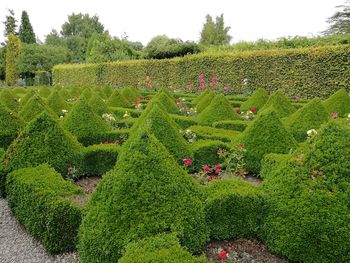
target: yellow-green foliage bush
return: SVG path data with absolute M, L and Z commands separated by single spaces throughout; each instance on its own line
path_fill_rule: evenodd
M 15 84 L 19 75 L 18 69 L 17 66 L 17 57 L 19 56 L 21 48 L 21 42 L 19 38 L 12 33 L 11 32 L 8 36 L 8 43 L 6 47 L 6 63 L 5 61 L 6 67 L 6 77 L 5 75 L 7 85 L 11 86 Z
M 10 90 L 6 89 L 4 89 L 0 94 L 0 104 L 2 104 L 11 110 L 17 112 L 19 105 L 19 104 L 16 98 L 11 92 Z
M 247 78 L 251 87 L 262 87 L 270 93 L 282 87 L 289 96 L 296 95 L 309 98 L 318 97 L 326 98 L 338 88 L 347 88 L 350 81 L 350 69 L 348 65 L 348 58 L 350 54 L 350 48 L 348 44 L 339 46 L 285 50 L 255 51 L 236 53 L 201 54 L 165 60 L 144 60 L 95 64 L 71 65 L 58 65 L 53 68 L 53 78 L 55 85 L 74 86 L 112 86 L 125 87 L 129 86 L 138 87 L 145 86 L 147 75 L 152 83 L 171 89 L 181 87 L 186 88 L 189 83 L 197 82 L 197 75 L 203 73 L 207 76 L 217 75 L 221 82 L 231 87 L 242 87 L 242 81 Z
M 47 99 L 47 103 L 50 108 L 55 112 L 57 116 L 62 116 L 64 115 L 63 110 L 69 110 L 70 107 L 66 101 L 60 94 L 57 90 L 51 93 Z
M 282 90 L 279 90 L 271 94 L 269 98 L 262 108 L 261 110 L 267 109 L 268 108 L 273 107 L 280 118 L 282 118 L 288 116 L 294 112 L 296 111 L 296 110 L 288 98 L 287 98 Z
M 328 112 L 330 113 L 335 112 L 340 116 L 345 117 L 350 113 L 350 97 L 348 93 L 347 93 L 345 89 L 340 89 L 327 99 L 323 102 L 323 104 Z
M 255 108 L 257 111 L 261 109 L 267 101 L 269 99 L 269 95 L 267 91 L 265 89 L 259 88 L 253 92 L 252 96 L 247 99 L 249 100 L 247 100 L 240 105 L 241 110 L 244 111 L 251 110 L 249 109 Z
M 108 98 L 107 102 L 106 102 L 109 107 L 122 107 L 127 108 L 131 106 L 131 102 L 130 104 L 125 97 L 121 94 L 120 93 L 118 90 L 114 90 L 114 91 L 110 97 Z
M 22 117 L 24 121 L 28 122 L 32 120 L 42 113 L 45 112 L 52 116 L 56 116 L 57 118 L 57 115 L 47 104 L 39 95 L 33 95 L 25 105 L 26 106 L 22 107 L 20 113 L 19 111 L 19 116 Z

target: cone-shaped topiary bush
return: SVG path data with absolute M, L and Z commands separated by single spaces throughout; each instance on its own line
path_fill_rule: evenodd
M 70 97 L 76 97 L 80 96 L 81 90 L 79 88 L 75 87 L 74 88 L 70 88 L 69 93 L 70 93 Z
M 90 100 L 90 99 L 92 96 L 92 92 L 90 88 L 85 88 L 81 94 L 80 97 L 86 100 L 86 101 Z
M 215 98 L 216 95 L 215 94 L 212 90 L 208 90 L 210 91 L 204 96 L 203 96 L 201 100 L 200 99 L 196 105 L 197 112 L 199 113 L 205 109 L 209 104 L 210 106 L 211 101 Z
M 39 95 L 33 95 L 21 110 L 19 113 L 20 117 L 21 117 L 27 122 L 29 122 L 42 113 L 45 112 L 53 116 L 57 116 L 56 114 L 47 104 Z
M 328 113 L 336 112 L 337 113 L 341 116 L 346 117 L 350 112 L 350 97 L 348 93 L 347 93 L 345 89 L 340 89 L 330 97 L 326 100 L 323 103 Z
M 127 245 L 125 253 L 118 263 L 151 263 L 158 262 L 177 263 L 181 262 L 192 263 L 207 263 L 205 257 L 197 258 L 193 257 L 190 253 L 180 246 L 179 242 L 175 235 L 171 234 L 160 234 L 153 237 L 149 237 L 135 242 L 133 242 Z
M 45 87 L 41 87 L 38 89 L 39 93 L 40 96 L 44 98 L 48 98 L 52 91 L 52 89 L 47 87 L 46 85 Z
M 137 98 L 138 94 L 132 89 L 128 87 L 121 89 L 120 93 L 124 96 L 127 100 L 132 102 L 137 101 Z
M 99 93 L 94 93 L 89 101 L 89 104 L 93 110 L 98 116 L 102 116 L 105 113 L 109 113 L 110 111 L 104 100 L 100 97 Z
M 269 108 L 260 113 L 255 121 L 251 125 L 247 127 L 238 140 L 243 144 L 246 150 L 245 155 L 246 166 L 248 170 L 254 173 L 258 173 L 261 165 L 261 161 L 265 154 L 272 153 L 288 153 L 292 149 L 296 149 L 297 143 L 293 137 L 282 123 L 273 108 Z
M 86 146 L 96 143 L 96 139 L 102 134 L 111 131 L 112 129 L 108 123 L 99 116 L 95 114 L 93 110 L 88 104 L 85 100 L 81 99 L 76 102 L 71 110 L 66 117 L 64 117 L 62 124 L 65 129 L 66 129 L 76 136 L 79 142 Z
M 110 87 L 105 87 L 104 86 L 103 91 L 107 98 L 111 96 L 113 92 L 113 89 Z
M 8 89 L 4 89 L 0 94 L 0 103 L 7 107 L 8 108 L 13 111 L 17 111 L 19 107 L 19 104 L 16 98 Z
M 166 91 L 160 90 L 153 98 L 153 99 L 157 99 L 163 104 L 166 109 L 168 113 L 173 113 L 175 114 L 179 112 L 179 109 L 177 105 L 176 104 L 175 99 L 174 99 L 168 95 Z
M 59 88 L 57 89 L 59 93 L 62 97 L 63 98 L 66 100 L 70 98 L 71 98 L 71 96 L 69 92 L 68 93 L 68 89 L 64 88 Z
M 50 108 L 55 112 L 57 116 L 62 116 L 64 115 L 63 110 L 67 110 L 70 108 L 68 104 L 65 99 L 61 96 L 59 92 L 56 90 L 57 91 L 53 91 L 47 99 L 47 103 Z
M 313 99 L 297 111 L 288 117 L 284 122 L 286 127 L 292 134 L 297 141 L 300 142 L 304 141 L 307 137 L 307 131 L 313 129 L 318 129 L 321 125 L 329 120 L 329 115 L 319 99 Z
M 62 128 L 51 116 L 46 113 L 43 113 L 27 125 L 24 129 L 8 148 L 5 155 L 4 162 L 5 169 L 10 171 L 26 167 L 36 166 L 40 164 L 47 163 L 51 165 L 57 171 L 62 174 L 66 174 L 68 165 L 79 165 L 80 161 L 80 150 L 81 146 L 73 136 Z
M 122 107 L 126 108 L 131 106 L 131 103 L 128 102 L 126 98 L 122 95 L 121 95 L 119 91 L 115 90 L 112 94 L 107 101 L 107 105 L 110 107 Z
M 37 94 L 38 96 L 38 92 L 34 89 L 29 89 L 31 90 L 28 90 L 24 96 L 20 99 L 20 107 L 23 108 L 30 99 L 32 96 Z
M 199 124 L 206 125 L 211 125 L 215 122 L 225 120 L 238 120 L 239 118 L 238 114 L 237 114 L 223 94 L 219 94 L 213 99 L 208 107 L 207 107 L 199 114 L 197 119 Z
M 87 212 L 80 228 L 78 249 L 80 257 L 83 263 L 96 262 L 117 262 L 122 255 L 124 248 L 129 242 L 166 232 L 173 232 L 179 239 L 181 244 L 191 251 L 198 251 L 207 240 L 208 232 L 204 219 L 204 207 L 202 201 L 202 194 L 197 183 L 182 169 L 176 163 L 164 146 L 152 135 L 146 131 L 146 126 L 132 136 L 124 145 L 114 171 L 104 177 L 91 198 L 87 206 Z
M 0 148 L 4 148 L 6 149 L 17 136 L 20 130 L 24 127 L 24 123 L 22 119 L 14 112 L 11 111 L 1 104 L 0 105 Z
M 262 230 L 262 239 L 272 251 L 285 256 L 296 262 L 350 262 L 350 189 L 350 179 L 349 175 L 350 165 L 350 128 L 334 122 L 329 122 L 320 129 L 317 135 L 303 143 L 293 154 L 280 158 L 276 156 L 267 156 L 262 169 L 262 173 L 266 180 L 263 187 L 267 200 L 267 209 Z
M 149 132 L 151 132 L 167 149 L 176 159 L 180 161 L 182 159 L 191 155 L 188 142 L 182 137 L 179 131 L 180 129 L 173 119 L 164 111 L 157 105 L 159 104 L 154 104 L 154 106 L 150 108 L 149 112 L 141 116 L 139 122 L 135 124 L 135 129 L 133 126 L 133 131 L 135 132 L 137 128 L 145 126 L 149 127 Z
M 209 89 L 205 89 L 205 90 L 201 92 L 198 96 L 193 99 L 191 103 L 192 103 L 193 106 L 197 106 L 195 105 L 205 96 L 212 91 Z
M 296 110 L 288 98 L 287 98 L 282 90 L 279 90 L 270 95 L 270 96 L 268 100 L 262 108 L 262 109 L 266 109 L 272 106 L 276 111 L 276 112 L 280 118 L 285 117 L 291 114 Z
M 241 104 L 240 108 L 244 111 L 249 110 L 253 108 L 257 109 L 255 110 L 260 110 L 265 104 L 268 100 L 269 99 L 269 95 L 267 91 L 261 87 L 253 92 L 252 96 L 247 99 L 249 100 L 247 100 Z

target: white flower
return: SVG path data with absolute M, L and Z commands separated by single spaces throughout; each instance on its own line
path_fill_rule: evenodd
M 311 137 L 317 134 L 317 131 L 315 129 L 311 129 L 307 131 L 307 135 L 310 137 Z
M 123 118 L 127 118 L 131 116 L 129 115 L 128 111 L 125 111 L 125 115 L 124 113 Z
M 61 118 L 65 117 L 61 115 L 60 118 Z
M 350 112 L 347 117 L 349 120 L 350 118 Z
M 62 109 L 62 113 L 66 114 L 67 112 L 68 114 L 68 110 L 64 109 Z
M 103 120 L 104 118 L 105 120 L 110 122 L 115 121 L 115 119 L 113 115 L 112 114 L 104 113 L 102 116 Z

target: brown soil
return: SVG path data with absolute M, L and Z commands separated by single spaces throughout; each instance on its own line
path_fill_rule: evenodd
M 79 180 L 75 182 L 75 184 L 82 188 L 86 195 L 91 195 L 96 188 L 98 184 L 102 178 L 100 177 L 94 176 L 96 177 L 88 177 L 80 179 Z
M 286 259 L 280 258 L 272 254 L 263 243 L 256 239 L 250 238 L 242 238 L 232 241 L 227 240 L 223 241 L 210 241 L 205 247 L 205 253 L 208 259 L 215 263 L 221 263 L 226 262 L 220 260 L 218 256 L 218 252 L 221 249 L 230 248 L 232 244 L 236 247 L 237 259 L 234 263 L 286 263 L 290 262 Z
M 254 185 L 258 186 L 264 181 L 261 178 L 250 175 L 239 176 L 235 175 L 232 173 L 227 173 L 227 172 L 223 174 L 223 178 L 242 178 L 243 180 L 248 182 Z

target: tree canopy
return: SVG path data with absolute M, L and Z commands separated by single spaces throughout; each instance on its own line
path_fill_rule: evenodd
M 324 33 L 329 35 L 334 34 L 343 34 L 350 33 L 350 1 L 346 0 L 344 5 L 340 5 L 335 8 L 339 9 L 326 21 L 331 25 L 329 27 Z
M 21 24 L 19 28 L 19 34 L 18 32 L 19 37 L 23 43 L 27 43 L 29 44 L 36 43 L 36 40 L 34 32 L 32 26 L 30 22 L 29 17 L 26 11 L 22 11 L 21 20 Z
M 201 32 L 201 36 L 200 41 L 199 43 L 205 46 L 210 46 L 225 45 L 229 44 L 232 38 L 228 33 L 230 29 L 230 27 L 225 27 L 223 13 L 219 16 L 217 16 L 215 22 L 214 21 L 212 17 L 208 14 L 206 17 L 206 21 Z

